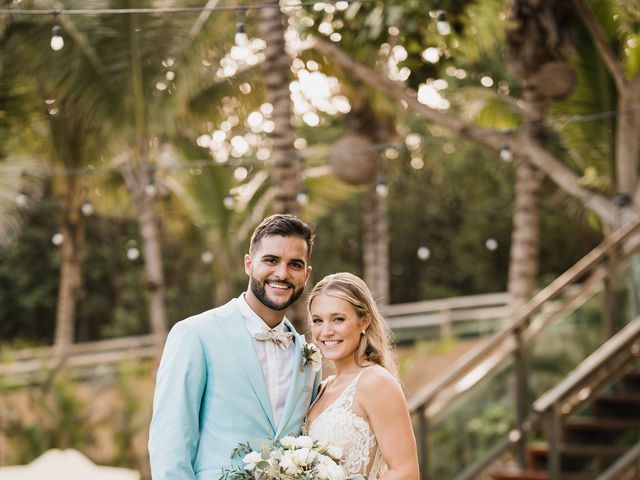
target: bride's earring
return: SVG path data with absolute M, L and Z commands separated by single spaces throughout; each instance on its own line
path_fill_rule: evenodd
M 362 330 L 361 333 L 363 336 L 367 333 L 366 332 L 365 330 Z

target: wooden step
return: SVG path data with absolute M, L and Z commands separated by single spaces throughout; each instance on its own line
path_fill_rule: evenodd
M 600 397 L 594 401 L 594 405 L 596 414 L 601 417 L 628 418 L 640 418 L 640 393 L 617 393 Z
M 608 458 L 614 458 L 623 455 L 628 449 L 628 447 L 607 445 L 586 445 L 564 444 L 559 447 L 560 455 L 568 457 L 586 457 L 591 458 L 595 457 Z M 528 445 L 527 450 L 531 457 L 546 457 L 549 450 L 548 444 L 539 442 Z
M 622 379 L 622 386 L 625 391 L 630 392 L 640 392 L 640 372 L 630 372 L 625 375 Z
M 498 470 L 491 472 L 490 476 L 494 480 L 549 480 L 549 474 L 544 470 L 516 470 L 510 469 L 508 470 Z M 596 478 L 594 475 L 569 473 L 561 473 L 560 480 L 592 480 Z
M 626 419 L 606 417 L 570 417 L 565 421 L 564 426 L 572 430 L 591 430 L 616 431 L 630 429 L 636 429 L 640 428 L 640 418 L 630 418 Z

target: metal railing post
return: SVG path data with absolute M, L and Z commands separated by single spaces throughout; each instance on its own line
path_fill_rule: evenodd
M 429 451 L 428 446 L 429 442 L 428 439 L 429 433 L 428 429 L 429 427 L 426 412 L 428 404 L 424 404 L 418 411 L 418 432 L 419 436 L 418 441 L 418 448 L 420 475 L 421 480 L 429 480 L 429 463 L 428 459 Z
M 515 395 L 516 419 L 519 435 L 516 446 L 518 463 L 521 469 L 526 469 L 527 465 L 526 449 L 527 439 L 525 424 L 527 417 L 528 406 L 527 399 L 527 382 L 524 345 L 522 335 L 522 327 L 517 327 L 513 332 L 516 347 L 514 351 L 515 379 Z
M 559 449 L 560 445 L 559 430 L 559 418 L 558 405 L 556 404 L 548 411 L 548 443 L 549 447 L 547 460 L 548 462 L 549 480 L 559 480 L 560 476 L 560 456 Z

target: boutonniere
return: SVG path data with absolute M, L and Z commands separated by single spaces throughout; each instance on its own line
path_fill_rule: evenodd
M 300 371 L 302 372 L 306 366 L 310 365 L 314 373 L 320 370 L 322 362 L 322 356 L 318 348 L 315 344 L 311 343 L 305 343 L 302 347 L 302 354 L 303 360 L 300 365 Z

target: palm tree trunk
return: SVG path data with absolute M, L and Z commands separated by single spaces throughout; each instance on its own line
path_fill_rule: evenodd
M 527 162 L 519 162 L 516 174 L 515 197 L 515 204 L 513 216 L 512 236 L 507 290 L 510 294 L 512 307 L 516 307 L 528 300 L 535 289 L 539 263 L 540 223 L 541 192 L 543 179 L 543 174 L 535 167 Z M 526 83 L 523 95 L 523 125 L 528 126 L 543 121 L 545 105 L 543 99 L 535 85 Z M 536 142 L 543 142 L 542 130 L 529 130 L 530 134 Z
M 286 18 L 278 8 L 262 8 L 260 12 L 260 35 L 266 42 L 264 67 L 265 77 L 265 93 L 267 101 L 273 106 L 272 120 L 276 126 L 270 136 L 273 141 L 270 163 L 272 184 L 275 189 L 274 207 L 276 212 L 299 215 L 301 210 L 298 200 L 300 189 L 299 175 L 300 171 L 299 161 L 294 147 L 295 131 L 291 123 L 292 115 L 289 87 L 290 60 L 285 50 L 284 29 L 284 22 Z M 298 332 L 307 331 L 306 318 L 306 309 L 303 301 L 298 300 L 288 311 L 288 317 Z
M 640 119 L 637 114 L 627 113 L 620 116 L 617 121 L 616 138 L 617 191 L 617 193 L 628 196 L 631 201 L 638 186 L 638 174 L 640 162 Z M 618 111 L 623 112 L 637 112 L 640 107 L 640 75 L 635 81 L 629 84 L 619 92 Z
M 143 253 L 147 283 L 147 297 L 151 331 L 156 340 L 158 355 L 160 355 L 167 332 L 167 319 L 165 301 L 165 286 L 159 228 L 160 222 L 155 205 L 155 196 L 146 194 L 145 187 L 151 184 L 153 177 L 153 166 L 150 160 L 149 148 L 149 138 L 146 114 L 142 62 L 139 37 L 136 32 L 140 30 L 137 15 L 131 15 L 131 39 L 130 44 L 132 63 L 132 91 L 134 102 L 133 110 L 135 131 L 133 154 L 133 166 L 137 174 L 135 181 L 129 183 L 133 186 L 132 192 L 137 208 L 137 216 L 141 235 L 143 242 Z
M 379 305 L 390 304 L 389 293 L 389 279 L 387 203 L 386 197 L 378 194 L 377 189 L 377 181 L 373 181 L 367 187 L 364 209 L 363 228 L 364 279 Z
M 63 213 L 60 232 L 64 238 L 61 248 L 60 287 L 59 285 L 56 315 L 56 323 L 54 337 L 54 353 L 61 362 L 67 354 L 70 346 L 74 343 L 75 337 L 76 308 L 82 285 L 81 268 L 81 257 L 84 244 L 84 227 L 80 216 L 69 210 Z
M 283 23 L 285 18 L 280 9 L 272 8 L 262 8 L 260 12 L 260 35 L 266 41 L 264 69 L 265 73 L 265 87 L 266 99 L 273 107 L 272 119 L 275 123 L 275 127 L 271 137 L 273 141 L 273 146 L 270 159 L 272 166 L 271 173 L 272 183 L 276 190 L 275 201 L 275 211 L 280 213 L 300 214 L 300 208 L 297 198 L 300 189 L 299 174 L 300 169 L 299 162 L 294 146 L 295 132 L 291 122 L 292 114 L 289 87 L 289 80 L 290 64 L 289 57 L 285 50 L 284 31 Z
M 214 280 L 213 297 L 214 305 L 222 305 L 229 301 L 234 295 L 231 283 L 228 279 L 232 278 L 231 268 L 228 252 L 234 250 L 228 249 L 225 253 L 224 249 L 218 249 L 214 255 L 213 270 Z
M 142 198 L 139 206 L 137 218 L 143 243 L 142 247 L 147 285 L 147 297 L 150 320 L 151 332 L 156 338 L 159 346 L 163 344 L 167 333 L 167 319 L 165 303 L 165 295 L 166 289 L 164 276 L 160 237 L 159 219 L 153 197 L 143 194 L 139 196 Z

